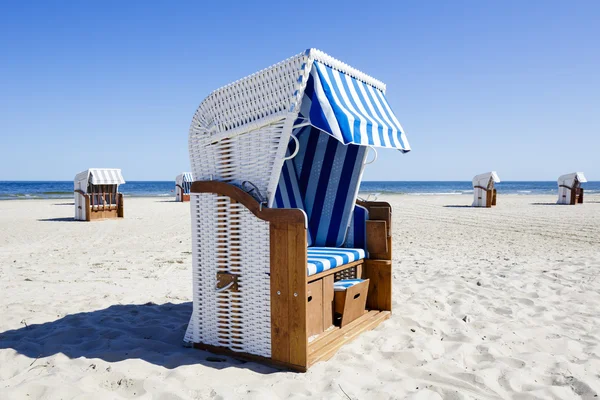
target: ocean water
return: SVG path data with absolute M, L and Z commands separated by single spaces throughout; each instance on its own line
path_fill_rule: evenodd
M 366 181 L 361 184 L 360 192 L 364 195 L 371 193 L 391 193 L 411 195 L 426 195 L 443 194 L 456 195 L 472 193 L 472 185 L 470 181 L 383 181 Z M 0 181 L 0 200 L 24 199 L 61 198 L 73 198 L 73 181 Z M 130 181 L 120 186 L 120 190 L 125 196 L 140 197 L 151 197 L 174 196 L 174 181 Z M 499 193 L 527 195 L 544 194 L 557 194 L 557 185 L 555 181 L 534 181 L 528 182 L 524 181 L 512 182 L 508 181 L 496 184 Z M 583 184 L 586 193 L 600 193 L 600 182 L 596 181 Z

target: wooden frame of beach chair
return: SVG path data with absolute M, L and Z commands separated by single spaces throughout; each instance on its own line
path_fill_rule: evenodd
M 213 352 L 267 363 L 297 371 L 305 371 L 316 362 L 329 358 L 344 344 L 390 317 L 392 302 L 392 257 L 391 206 L 384 202 L 360 202 L 357 195 L 369 147 L 386 147 L 409 152 L 408 142 L 384 95 L 384 84 L 317 50 L 312 49 L 215 91 L 202 102 L 193 118 L 189 135 L 189 152 L 194 179 L 190 195 L 192 231 L 193 310 L 184 340 L 191 345 Z M 334 320 L 334 282 L 346 279 L 368 279 L 365 308 L 361 313 L 356 303 L 338 326 Z M 346 112 L 331 112 L 343 108 Z
M 581 186 L 581 183 L 588 182 L 582 172 L 572 173 L 563 175 L 558 178 L 558 199 L 557 204 L 574 205 L 579 204 L 583 204 L 584 194 L 584 190 Z
M 176 194 L 175 202 L 190 202 L 190 193 L 191 185 L 193 182 L 192 172 L 183 172 L 176 177 L 176 181 L 175 196 Z
M 494 184 L 500 182 L 500 180 L 496 172 L 492 171 L 487 173 L 481 174 L 474 177 L 472 181 L 473 185 L 474 196 L 473 207 L 481 207 L 490 208 L 497 205 L 497 191 L 494 186 Z
M 75 220 L 89 221 L 124 217 L 124 202 L 122 193 L 118 193 L 118 186 L 125 182 L 119 169 L 102 169 L 94 168 L 82 172 L 76 175 L 74 182 Z

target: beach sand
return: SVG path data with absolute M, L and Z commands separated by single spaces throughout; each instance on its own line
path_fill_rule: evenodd
M 600 197 L 588 196 L 583 206 L 555 206 L 555 196 L 500 195 L 496 209 L 470 209 L 471 196 L 383 196 L 393 204 L 394 264 L 393 318 L 342 348 L 330 361 L 317 364 L 304 374 L 279 371 L 260 364 L 241 362 L 181 346 L 191 310 L 191 251 L 189 205 L 172 202 L 170 198 L 126 198 L 124 219 L 88 223 L 72 221 L 72 200 L 0 201 L 0 399 L 70 399 L 154 398 L 177 399 L 235 398 L 416 399 L 480 399 L 597 398 L 600 388 Z

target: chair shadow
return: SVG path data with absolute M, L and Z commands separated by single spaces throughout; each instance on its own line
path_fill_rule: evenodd
M 74 203 L 55 203 L 52 205 L 59 206 L 74 206 Z
M 529 203 L 532 205 L 537 205 L 554 206 L 559 206 L 563 204 L 551 203 L 537 202 L 539 203 Z
M 445 205 L 442 207 L 449 208 L 477 208 L 470 205 Z
M 49 222 L 80 222 L 76 220 L 75 221 L 74 217 L 59 217 L 55 218 L 39 219 L 36 221 Z
M 170 369 L 186 365 L 202 365 L 213 368 L 222 369 L 231 367 L 248 369 L 258 373 L 267 374 L 280 371 L 267 366 L 251 362 L 246 362 L 196 349 L 185 347 L 182 342 L 192 310 L 192 302 L 178 304 L 168 303 L 159 305 L 152 303 L 143 304 L 113 305 L 105 309 L 68 315 L 60 319 L 42 324 L 30 325 L 0 333 L 0 349 L 12 349 L 30 358 L 42 358 L 61 353 L 72 359 L 83 357 L 90 358 L 98 358 L 108 362 L 116 362 L 131 359 L 140 359 L 150 363 Z

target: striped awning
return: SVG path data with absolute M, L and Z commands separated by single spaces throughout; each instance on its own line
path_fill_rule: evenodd
M 186 182 L 194 182 L 193 177 L 191 172 L 186 172 L 182 173 L 183 177 L 183 181 Z
M 124 184 L 125 181 L 121 173 L 121 169 L 105 169 L 96 168 L 92 169 L 89 169 L 89 182 L 95 185 L 120 184 Z
M 331 135 L 344 144 L 352 144 L 397 149 L 403 152 L 410 152 L 410 145 L 399 122 L 391 109 L 383 92 L 372 86 L 319 62 L 314 61 L 303 99 L 301 114 L 309 119 L 310 124 Z

